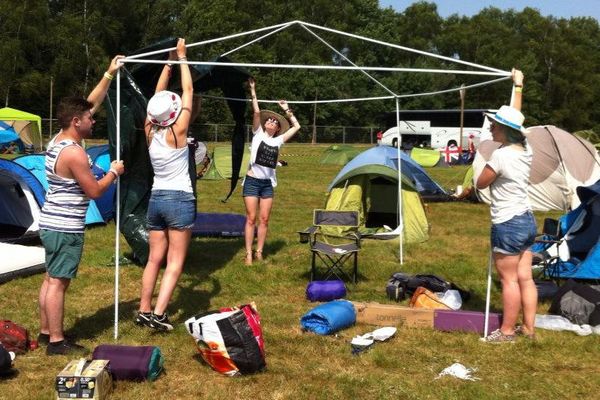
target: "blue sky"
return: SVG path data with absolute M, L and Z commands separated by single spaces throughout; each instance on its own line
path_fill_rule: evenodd
M 600 0 L 428 0 L 426 1 L 436 3 L 440 16 L 445 17 L 455 13 L 462 15 L 471 16 L 478 13 L 482 9 L 491 6 L 505 10 L 512 8 L 519 11 L 526 7 L 530 7 L 538 9 L 542 15 L 567 18 L 580 16 L 593 17 L 600 21 Z M 391 6 L 397 11 L 402 12 L 408 6 L 417 0 L 379 0 L 381 7 L 386 7 Z

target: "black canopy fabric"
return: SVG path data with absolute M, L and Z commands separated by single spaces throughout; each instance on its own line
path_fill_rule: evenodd
M 152 184 L 153 174 L 147 149 L 144 127 L 148 99 L 153 95 L 158 78 L 163 67 L 162 64 L 141 64 L 136 64 L 129 70 L 123 68 L 121 72 L 121 157 L 126 167 L 126 172 L 121 178 L 121 189 L 120 200 L 121 212 L 120 229 L 133 251 L 135 260 L 145 265 L 148 258 L 148 241 L 145 220 Z M 225 97 L 246 99 L 244 84 L 250 75 L 245 69 L 225 66 L 192 66 L 192 75 L 195 93 L 201 93 L 214 88 L 221 88 Z M 235 122 L 235 127 L 232 142 L 232 177 L 230 191 L 224 201 L 230 197 L 236 187 L 242 160 L 244 144 L 244 125 L 246 106 L 246 101 L 227 100 Z M 116 84 L 112 84 L 105 101 L 107 109 L 109 140 L 111 159 L 115 159 L 116 139 Z M 177 39 L 168 39 L 139 50 L 135 54 L 145 53 L 164 48 L 175 47 Z M 177 76 L 171 79 L 170 89 L 176 91 L 180 88 L 180 80 Z M 168 53 L 161 53 L 144 59 L 168 59 Z M 230 60 L 223 57 L 216 60 L 225 62 Z

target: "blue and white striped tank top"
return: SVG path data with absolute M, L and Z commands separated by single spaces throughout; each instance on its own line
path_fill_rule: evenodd
M 45 155 L 45 169 L 48 182 L 48 187 L 44 204 L 41 211 L 39 226 L 42 229 L 71 233 L 84 233 L 85 225 L 85 217 L 90 200 L 75 179 L 70 179 L 59 176 L 55 172 L 55 165 L 61 151 L 66 147 L 71 145 L 80 146 L 74 140 L 64 140 L 57 143 L 50 143 Z

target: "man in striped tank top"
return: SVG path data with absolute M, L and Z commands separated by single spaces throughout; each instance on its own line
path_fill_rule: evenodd
M 85 217 L 90 199 L 99 198 L 124 171 L 123 161 L 112 161 L 109 173 L 97 181 L 92 173 L 87 154 L 81 146 L 81 140 L 91 137 L 94 123 L 93 115 L 103 101 L 115 73 L 121 66 L 118 55 L 112 61 L 107 71 L 87 98 L 69 97 L 62 100 L 57 107 L 57 118 L 61 131 L 50 141 L 46 152 L 45 167 L 48 184 L 45 202 L 40 215 L 40 237 L 44 246 L 46 255 L 46 273 L 39 293 L 40 319 L 40 332 L 37 342 L 47 345 L 46 353 L 49 355 L 87 352 L 82 346 L 65 340 L 63 329 L 64 313 L 64 299 L 71 280 L 76 275 L 83 248 Z

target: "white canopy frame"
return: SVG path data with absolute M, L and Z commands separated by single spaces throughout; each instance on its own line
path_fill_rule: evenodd
M 423 96 L 430 96 L 489 85 L 511 78 L 511 72 L 403 46 L 337 30 L 301 21 L 297 20 L 280 24 L 185 45 L 191 48 L 264 32 L 266 33 L 221 55 L 226 56 L 294 25 L 299 25 L 340 57 L 351 65 L 347 66 L 337 65 L 312 65 L 245 63 L 206 61 L 192 61 L 154 60 L 143 58 L 159 54 L 166 53 L 177 48 L 168 48 L 126 57 L 120 61 L 124 63 L 177 64 L 263 68 L 286 69 L 360 71 L 390 95 L 381 96 L 328 100 L 288 100 L 288 104 L 320 104 L 371 101 L 395 99 L 396 111 L 396 122 L 399 127 L 400 99 Z M 310 28 L 349 37 L 392 48 L 443 60 L 454 64 L 458 64 L 478 69 L 474 70 L 430 69 L 371 66 L 358 66 L 342 53 L 314 32 Z M 492 77 L 492 79 L 466 86 L 462 86 L 431 92 L 397 94 L 366 71 L 391 72 L 403 72 L 462 75 Z M 115 310 L 114 339 L 118 339 L 118 309 L 120 264 L 119 260 L 120 218 L 120 202 L 117 201 L 116 209 L 115 256 Z M 399 261 L 403 265 L 403 239 L 402 194 L 401 141 L 400 135 L 397 149 L 398 167 L 398 226 L 400 234 L 399 247 Z M 120 76 L 120 69 L 117 73 L 116 152 L 119 159 L 121 154 L 120 133 L 121 123 L 120 110 Z M 241 99 L 211 96 L 204 97 L 241 101 L 250 101 L 247 99 Z M 120 199 L 120 178 L 117 183 L 117 199 Z M 264 100 L 260 103 L 277 103 L 278 100 Z

